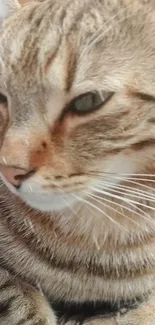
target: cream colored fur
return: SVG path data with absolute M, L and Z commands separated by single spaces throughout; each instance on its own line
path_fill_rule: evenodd
M 118 314 L 115 318 L 90 321 L 87 325 L 155 325 L 155 202 L 154 198 L 155 170 L 155 10 L 153 1 L 127 0 L 48 0 L 37 2 L 33 1 L 21 7 L 16 1 L 0 0 L 0 92 L 7 97 L 7 103 L 0 104 L 1 134 L 0 169 L 2 176 L 0 191 L 0 250 L 1 258 L 0 287 L 6 287 L 9 279 L 9 288 L 0 292 L 0 304 L 5 300 L 14 298 L 7 315 L 0 315 L 0 325 L 20 325 L 24 320 L 26 325 L 55 325 L 58 321 L 47 303 L 59 299 L 64 299 L 68 301 L 103 300 L 117 301 L 140 297 L 144 300 L 137 308 L 124 314 Z M 98 110 L 84 116 L 73 115 L 67 108 L 74 98 L 91 91 L 114 93 L 110 100 Z M 17 190 L 7 181 L 6 176 L 14 168 L 34 172 L 32 176 L 23 180 L 21 187 Z

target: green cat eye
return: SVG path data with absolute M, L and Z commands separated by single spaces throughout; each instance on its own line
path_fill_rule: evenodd
M 74 99 L 69 105 L 68 109 L 72 112 L 80 115 L 89 113 L 101 107 L 102 106 L 112 97 L 113 93 L 109 92 L 104 92 L 100 93 L 96 92 L 88 92 Z

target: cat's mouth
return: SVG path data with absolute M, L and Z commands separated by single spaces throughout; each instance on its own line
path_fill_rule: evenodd
M 35 183 L 26 183 L 24 184 L 20 187 L 15 187 L 11 184 L 8 181 L 4 176 L 5 175 L 1 175 L 2 180 L 10 191 L 21 199 L 29 206 L 32 208 L 45 212 L 59 212 L 67 208 L 71 207 L 75 204 L 77 200 L 75 195 L 71 193 L 59 192 L 53 191 L 51 189 L 49 193 L 41 190 L 37 187 Z
M 36 180 L 31 171 L 29 174 L 29 176 L 26 180 L 24 177 L 24 172 L 20 170 L 22 181 L 20 184 L 17 177 L 12 181 L 12 168 L 7 169 L 7 167 L 0 165 L 0 174 L 3 181 L 9 190 L 14 194 L 19 197 L 28 205 L 33 208 L 37 209 L 41 211 L 45 211 L 51 212 L 55 211 L 59 212 L 67 208 L 72 207 L 72 205 L 76 203 L 77 199 L 76 195 L 74 193 L 76 192 L 74 187 L 70 188 L 64 191 L 63 189 L 57 187 L 57 189 L 51 186 L 47 186 L 46 184 L 43 184 L 43 180 L 41 177 Z
M 21 187 L 17 191 L 19 196 L 29 205 L 34 208 L 38 209 L 42 211 L 57 211 L 59 212 L 67 208 L 72 209 L 73 205 L 83 196 L 83 191 L 86 185 L 82 184 L 78 184 L 74 183 L 70 184 L 68 180 L 68 186 L 64 187 L 59 184 L 55 185 L 49 185 L 48 182 L 46 183 L 44 178 L 40 176 L 32 176 L 31 178 L 23 182 Z

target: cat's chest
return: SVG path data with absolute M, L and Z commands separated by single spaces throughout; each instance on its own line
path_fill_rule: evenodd
M 74 246 L 66 244 L 55 236 L 55 240 L 53 241 L 53 245 L 46 247 L 42 245 L 42 241 L 38 242 L 33 239 L 33 250 L 32 247 L 32 237 L 28 236 L 26 240 L 15 242 L 11 235 L 6 245 L 1 245 L 1 250 L 8 269 L 12 270 L 27 281 L 33 284 L 51 300 L 60 299 L 64 299 L 69 301 L 106 300 L 113 299 L 125 294 L 128 298 L 132 294 L 138 296 L 141 291 L 146 291 L 151 290 L 154 285 L 154 277 L 147 270 L 147 266 L 140 269 L 140 260 L 142 256 L 136 261 L 136 254 L 131 257 L 130 254 L 117 253 L 104 250 L 96 250 L 96 254 L 92 254 L 90 250 L 82 250 Z M 154 260 L 151 261 L 155 264 Z
M 95 242 L 92 236 L 86 237 L 75 228 L 74 232 L 65 232 L 55 224 L 47 223 L 43 220 L 37 223 L 27 218 L 22 222 L 16 218 L 16 222 L 13 225 L 13 221 L 8 219 L 0 222 L 0 245 L 2 258 L 5 263 L 8 270 L 12 271 L 33 284 L 41 290 L 51 299 L 64 299 L 76 301 L 87 300 L 108 300 L 120 295 L 131 296 L 132 293 L 137 296 L 141 290 L 151 290 L 154 284 L 154 276 L 151 275 L 150 269 L 150 265 L 155 266 L 154 247 L 148 249 L 146 244 L 142 249 L 133 248 L 129 250 L 122 247 L 114 250 L 106 243 L 101 247 L 101 241 Z

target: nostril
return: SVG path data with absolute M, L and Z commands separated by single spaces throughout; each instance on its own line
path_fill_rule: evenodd
M 35 169 L 28 171 L 24 174 L 22 174 L 24 173 L 20 174 L 14 176 L 15 180 L 19 181 L 23 181 L 31 177 L 36 171 Z

